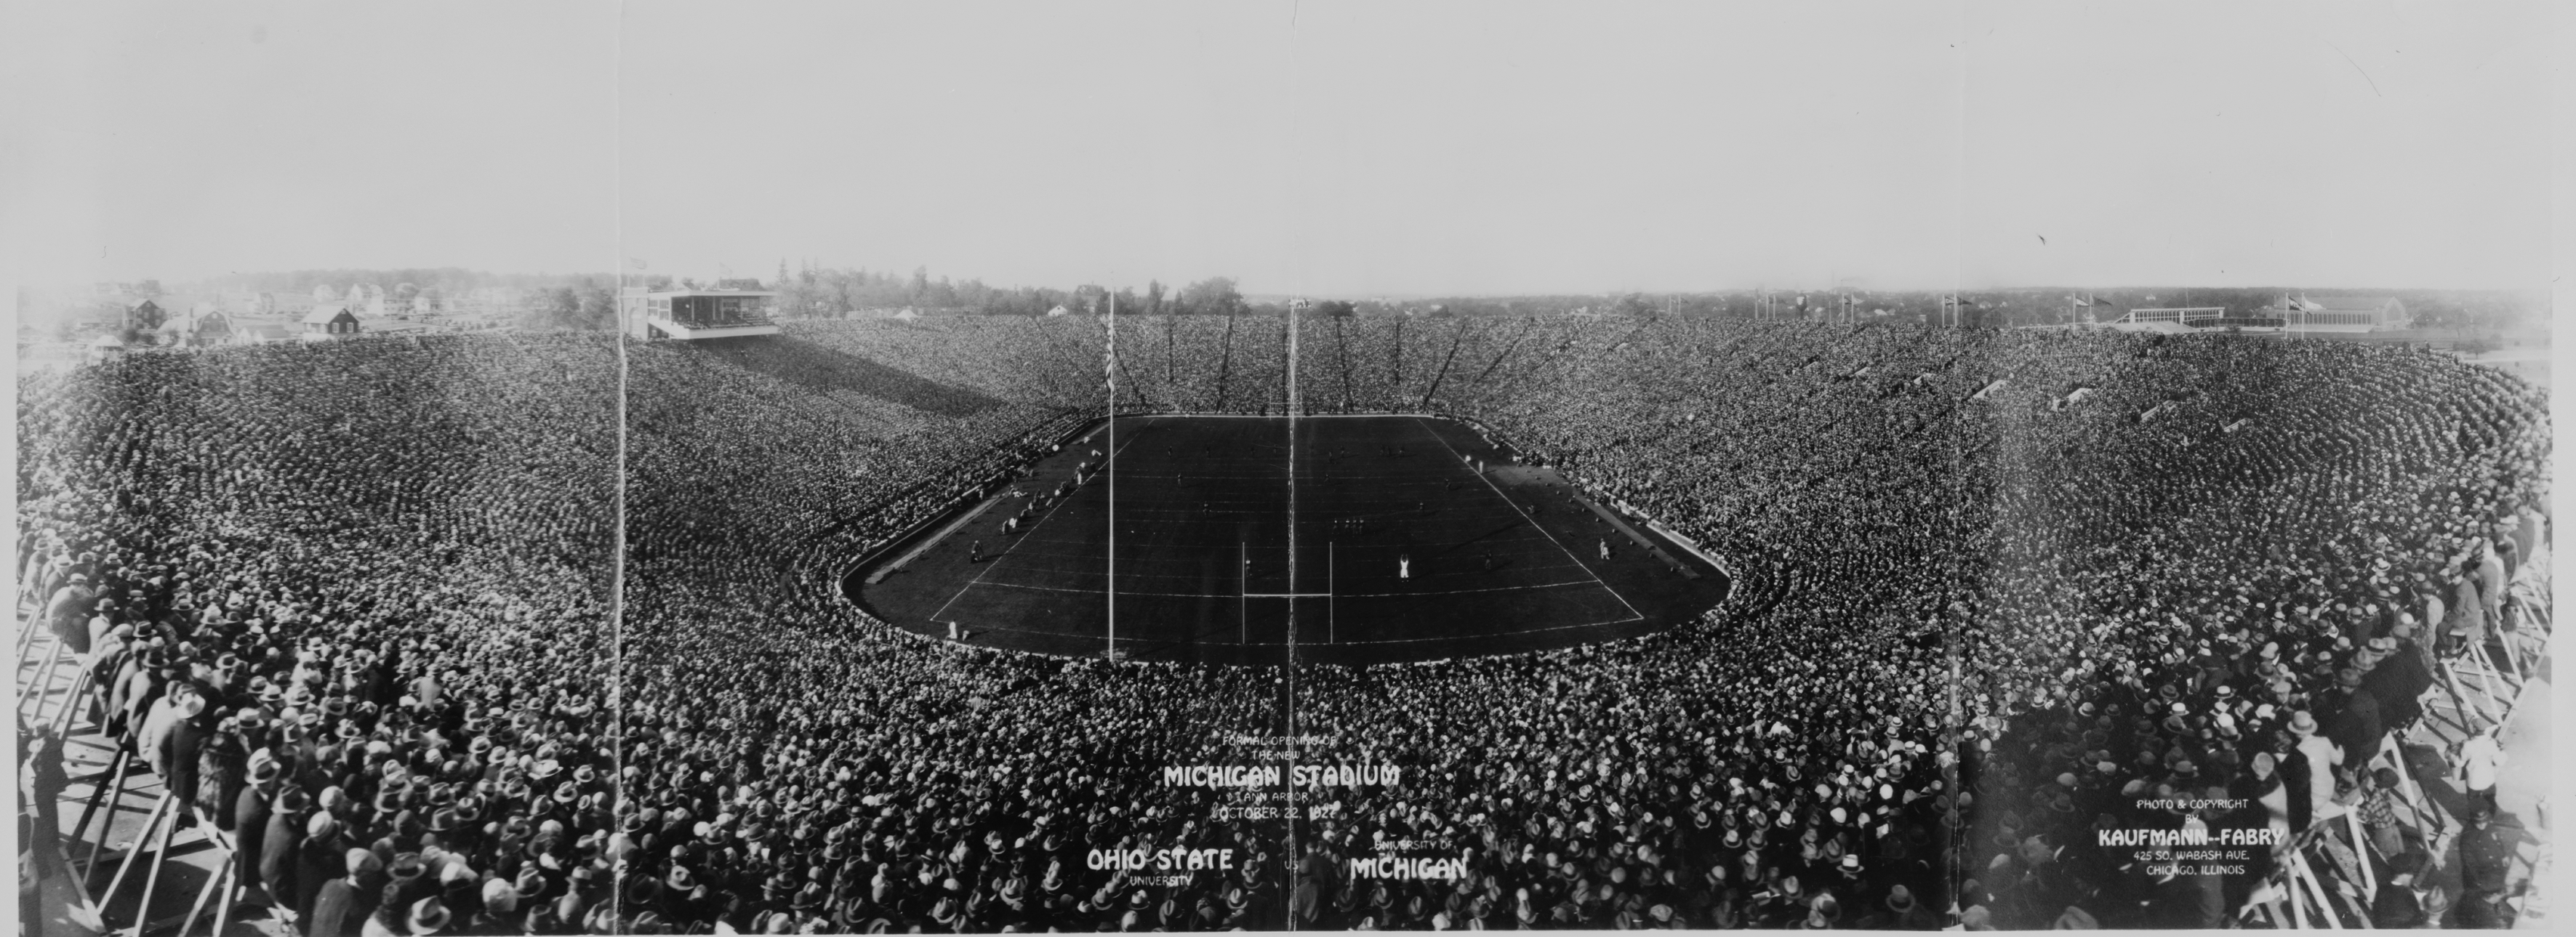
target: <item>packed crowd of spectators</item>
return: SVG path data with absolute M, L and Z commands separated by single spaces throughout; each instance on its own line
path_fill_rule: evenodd
M 580 854 L 612 820 L 608 658 L 609 559 L 613 525 L 616 349 L 600 338 L 526 336 L 511 339 L 439 337 L 148 354 L 21 381 L 19 415 L 20 583 L 30 607 L 94 678 L 79 721 L 129 746 L 179 800 L 184 824 L 223 832 L 245 881 L 310 933 L 403 933 L 418 928 L 553 928 L 546 914 L 582 915 Z
M 1554 383 L 1608 389 L 1573 403 L 1531 396 L 1472 399 L 1464 407 L 1589 483 L 1733 554 L 1746 579 L 1792 579 L 1783 601 L 1750 627 L 1814 636 L 1861 631 L 1861 655 L 1895 658 L 1925 648 L 1903 673 L 1960 694 L 1958 716 L 1934 740 L 1967 760 L 1958 906 L 1996 927 L 2045 927 L 2064 919 L 2123 926 L 2218 926 L 2266 870 L 2233 876 L 2158 876 L 2091 846 L 2093 829 L 2267 824 L 2267 807 L 2203 816 L 2140 805 L 2195 798 L 2258 804 L 2287 783 L 2297 786 L 2275 810 L 2289 830 L 2385 793 L 2367 768 L 2385 736 L 2415 720 L 2436 660 L 2517 625 L 2501 594 L 2519 559 L 2536 547 L 2548 435 L 2540 394 L 2517 380 L 2440 355 L 2393 346 L 2065 333 L 1894 329 L 1752 330 L 1719 345 L 1661 325 L 1626 346 L 1561 359 Z M 1878 707 L 1902 681 L 1836 681 L 1849 706 Z M 2385 862 L 2427 863 L 2420 830 L 2382 850 Z M 2472 885 L 2466 922 L 2491 913 L 2497 888 Z M 1959 680 L 1937 669 L 1955 658 Z
M 778 339 L 628 347 L 624 591 L 609 614 L 617 495 L 616 351 L 605 339 L 482 336 L 146 355 L 20 382 L 24 596 L 101 677 L 97 713 L 237 844 L 247 872 L 305 933 L 1214 929 L 1228 927 L 1970 927 L 2205 922 L 2207 881 L 2160 882 L 2068 849 L 2099 822 L 2138 826 L 2140 792 L 2242 790 L 2257 804 L 2289 778 L 2282 822 L 2305 829 L 2327 801 L 2369 802 L 2367 772 L 2307 770 L 2329 743 L 2365 747 L 2356 705 L 2423 653 L 2515 625 L 2495 581 L 2532 552 L 2547 430 L 2538 394 L 2512 379 L 2404 348 L 2193 338 L 1621 319 L 1319 320 L 1302 333 L 1299 398 L 1309 410 L 1429 410 L 1470 417 L 1590 488 L 1666 521 L 1727 559 L 1739 582 L 1727 606 L 1666 634 L 1541 654 L 1368 668 L 1260 669 L 1055 659 L 934 642 L 868 619 L 837 591 L 848 564 L 1009 474 L 1101 414 L 1101 324 L 1075 317 L 794 324 Z M 1155 411 L 1281 412 L 1288 368 L 1278 319 L 1121 317 L 1121 405 Z M 1304 789 L 1301 821 L 1228 815 L 1226 792 L 1162 784 L 1163 767 L 1271 761 L 1293 733 L 1316 761 L 1401 765 L 1402 783 Z M 1099 853 L 1179 849 L 1226 857 L 1203 870 L 1100 869 Z M 1353 858 L 1460 858 L 1455 879 L 1358 878 Z

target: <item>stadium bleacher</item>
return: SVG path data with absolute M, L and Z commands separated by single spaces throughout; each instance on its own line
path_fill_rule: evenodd
M 2468 926 L 2511 917 L 2516 866 L 2494 859 L 2503 829 L 2455 775 L 2507 721 L 2547 635 L 2546 404 L 2519 379 L 2409 347 L 2155 335 L 1632 319 L 1334 319 L 1305 326 L 1298 397 L 1317 411 L 1453 414 L 1674 529 L 1728 563 L 1738 597 L 1696 623 L 1644 638 L 1535 654 L 1300 672 L 1292 699 L 1264 669 L 1054 659 L 960 647 L 870 621 L 836 592 L 836 572 L 1101 415 L 1102 331 L 1092 318 L 787 323 L 782 337 L 628 347 L 624 493 L 619 493 L 616 346 L 597 335 L 437 336 L 144 354 L 20 379 L 21 737 L 36 744 L 37 863 L 111 924 L 160 919 L 203 894 L 206 917 L 276 916 L 304 934 L 765 931 L 1309 928 L 2221 926 L 2401 915 L 2407 903 Z M 1287 345 L 1276 317 L 1122 319 L 1121 407 L 1154 412 L 1283 412 Z M 1289 825 L 1216 819 L 1214 792 L 1159 784 L 1161 766 L 1247 762 L 1293 711 L 1297 732 L 1342 739 L 1342 759 L 1402 764 L 1418 784 L 1334 793 L 1335 815 Z M 2094 847 L 2097 829 L 2280 828 L 2243 875 L 2159 874 Z M 1235 867 L 1165 882 L 1088 864 L 1087 850 L 1236 849 Z M 1356 879 L 1350 865 L 1392 838 L 1468 860 L 1458 881 Z M 179 849 L 220 854 L 229 873 L 165 911 L 151 877 Z M 141 826 L 160 791 L 193 825 Z

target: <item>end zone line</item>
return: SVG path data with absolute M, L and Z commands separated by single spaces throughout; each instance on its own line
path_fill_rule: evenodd
M 1522 510 L 1519 503 L 1503 492 L 1482 472 L 1476 472 L 1476 477 L 1534 528 L 1536 528 L 1572 560 L 1581 566 L 1579 558 L 1557 541 L 1554 536 L 1539 525 Z M 1591 576 L 1594 582 L 1610 593 L 1626 607 L 1636 619 L 1641 619 L 1646 617 L 1614 589 L 1609 586 L 1587 567 L 1583 567 L 1586 573 Z M 1420 422 L 1420 417 L 1413 421 L 1454 457 L 1465 458 L 1436 433 L 1430 430 Z

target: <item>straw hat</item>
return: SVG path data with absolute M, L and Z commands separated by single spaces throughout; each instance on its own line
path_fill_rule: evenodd
M 433 934 L 446 927 L 450 921 L 452 915 L 436 897 L 422 899 L 412 905 L 408 922 L 411 933 L 415 935 Z

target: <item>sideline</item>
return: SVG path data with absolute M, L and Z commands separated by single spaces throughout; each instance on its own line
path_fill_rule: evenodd
M 914 547 L 892 562 L 880 565 L 864 581 L 870 585 L 878 584 L 942 542 L 949 536 L 984 513 L 997 503 L 1012 496 L 1006 491 L 989 496 L 976 506 L 960 515 L 930 536 L 920 539 Z

